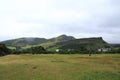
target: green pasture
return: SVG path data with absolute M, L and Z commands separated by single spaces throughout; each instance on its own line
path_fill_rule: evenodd
M 120 54 L 95 54 L 91 56 L 89 56 L 86 54 L 48 54 L 38 54 L 34 55 L 30 54 L 22 54 L 20 55 L 9 55 L 1 57 L 0 58 L 0 80 L 120 80 Z

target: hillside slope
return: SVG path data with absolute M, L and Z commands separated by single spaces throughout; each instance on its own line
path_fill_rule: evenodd
M 106 47 L 111 47 L 111 45 L 110 45 L 102 39 L 102 37 L 85 38 L 79 39 L 75 39 L 74 37 L 65 35 L 60 35 L 60 36 L 53 38 L 49 39 L 41 38 L 20 38 L 12 40 L 3 41 L 2 43 L 4 43 L 8 46 L 19 46 L 23 48 L 30 48 L 32 46 L 43 46 L 45 49 L 55 51 L 57 49 L 75 49 L 79 50 L 83 48 L 89 48 L 96 49 Z
M 50 43 L 49 42 L 55 43 L 53 42 L 59 42 L 71 40 L 76 39 L 74 37 L 65 35 L 60 35 L 60 36 L 53 38 L 49 39 L 41 38 L 34 38 L 30 37 L 32 38 L 28 38 L 24 37 L 26 38 L 21 38 L 9 40 L 4 41 L 0 42 L 3 43 L 7 45 L 8 46 L 22 46 L 20 47 L 24 46 L 26 46 L 30 45 L 28 46 L 36 45 L 44 43 L 48 43 L 46 42 Z
M 66 41 L 60 42 L 48 43 L 44 43 L 40 45 L 44 47 L 45 47 L 45 48 L 50 50 L 51 48 L 52 50 L 55 49 L 53 50 L 58 49 L 74 49 L 87 48 L 87 47 L 95 49 L 106 47 L 111 47 L 108 43 L 103 40 L 102 37 L 97 37 L 93 38 L 89 38 L 77 39 Z
M 22 46 L 31 45 L 35 45 L 43 43 L 47 41 L 45 38 L 17 38 L 19 39 L 8 40 L 1 42 L 7 45 L 8 46 Z

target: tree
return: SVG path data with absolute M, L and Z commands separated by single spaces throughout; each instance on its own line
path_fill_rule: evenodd
M 46 53 L 46 50 L 41 46 L 37 46 L 35 47 L 31 47 L 31 50 L 32 54 L 37 54 Z
M 86 45 L 86 49 L 89 54 L 89 56 L 90 56 L 95 53 L 96 53 L 96 49 L 97 48 L 93 47 L 93 44 L 92 46 L 88 45 L 87 47 Z
M 7 48 L 5 44 L 0 43 L 0 56 L 4 56 L 5 55 L 10 54 L 11 51 L 9 51 L 11 50 Z

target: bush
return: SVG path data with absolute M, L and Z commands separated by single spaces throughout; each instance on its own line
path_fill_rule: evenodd
M 35 47 L 31 47 L 31 50 L 32 54 L 37 54 L 46 53 L 46 50 L 41 46 L 37 46 Z
M 0 56 L 3 56 L 11 53 L 11 50 L 7 48 L 5 44 L 0 43 Z

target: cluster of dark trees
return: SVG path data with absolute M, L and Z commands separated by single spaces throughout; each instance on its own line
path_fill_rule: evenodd
M 98 54 L 105 53 L 109 53 L 113 54 L 120 53 L 120 48 L 111 48 L 110 50 L 106 51 L 98 51 L 98 49 L 88 48 L 82 48 L 78 49 L 70 49 L 72 50 L 66 49 L 60 49 L 59 52 L 56 53 L 65 54 L 77 54 L 75 53 L 82 54 L 91 54 L 89 55 L 94 54 Z M 53 51 L 53 53 L 54 53 L 54 52 Z
M 44 54 L 48 52 L 41 46 L 38 46 L 25 49 L 19 49 L 21 48 L 12 50 L 7 48 L 5 44 L 0 43 L 0 56 L 2 56 L 10 54 L 24 54 L 22 53 L 26 54 L 25 53 L 38 54 Z
M 101 53 L 103 52 L 98 52 L 98 50 L 94 48 L 88 47 L 90 46 L 86 47 L 81 47 L 78 49 L 59 49 L 58 53 L 57 51 L 48 51 L 44 48 L 41 46 L 35 46 L 30 48 L 24 49 L 22 49 L 18 47 L 16 49 L 12 50 L 8 49 L 5 44 L 0 43 L 0 56 L 3 56 L 9 54 L 24 54 L 22 53 L 26 54 L 24 53 L 29 54 L 27 53 L 34 54 L 43 54 L 52 53 L 67 54 L 83 53 L 82 54 L 84 53 L 85 54 L 89 54 L 90 55 L 94 53 Z M 119 47 L 117 48 L 113 48 L 109 51 L 105 53 L 120 53 L 120 48 Z
M 32 54 L 39 54 L 44 53 L 44 54 L 48 52 L 41 46 L 37 46 L 35 47 L 31 47 L 31 50 Z
M 108 52 L 111 53 L 120 53 L 120 47 L 116 48 L 110 49 L 112 50 Z
M 45 49 L 41 46 L 36 46 L 34 47 L 33 47 L 25 49 L 21 49 L 15 50 L 17 49 L 13 50 L 12 49 L 12 54 L 24 54 L 22 53 L 26 54 L 30 53 L 31 54 L 43 54 L 47 53 L 46 49 Z
M 6 47 L 5 44 L 0 43 L 0 56 L 3 56 L 11 53 L 11 50 Z

